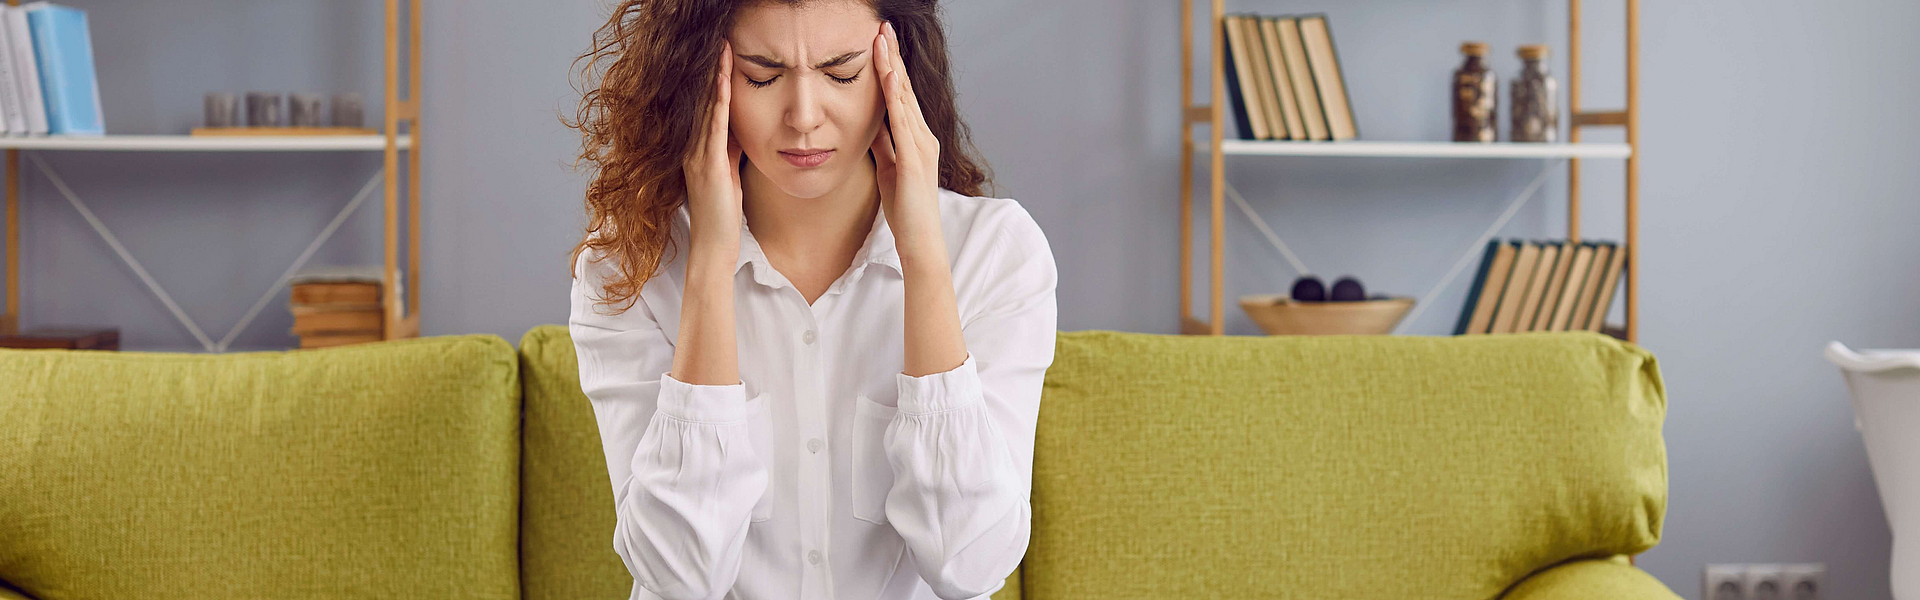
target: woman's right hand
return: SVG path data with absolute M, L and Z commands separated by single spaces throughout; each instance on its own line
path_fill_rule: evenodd
M 729 128 L 732 54 L 730 42 L 725 40 L 717 67 L 715 101 L 711 108 L 710 119 L 696 136 L 694 152 L 683 165 L 688 193 L 688 205 L 692 226 L 690 244 L 697 249 L 738 254 L 743 195 L 739 173 L 742 151 L 738 143 L 731 138 Z M 724 267 L 731 271 L 732 259 Z
M 742 149 L 730 138 L 729 123 L 732 54 L 730 43 L 725 44 L 717 67 L 716 94 L 710 119 L 695 141 L 695 153 L 684 163 L 691 227 L 679 327 L 670 375 L 674 380 L 697 385 L 735 385 L 740 383 L 734 322 L 734 282 L 740 246 L 743 195 L 739 173 Z

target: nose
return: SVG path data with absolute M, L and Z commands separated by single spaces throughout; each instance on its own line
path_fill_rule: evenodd
M 797 132 L 803 134 L 809 133 L 820 127 L 825 121 L 824 108 L 820 101 L 819 92 L 816 88 L 820 84 L 812 78 L 800 78 L 798 84 L 790 87 L 793 93 L 785 118 L 786 124 Z

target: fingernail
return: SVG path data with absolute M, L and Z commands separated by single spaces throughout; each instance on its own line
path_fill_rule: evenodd
M 889 36 L 895 36 L 895 31 L 890 21 L 887 21 L 885 24 L 886 29 Z

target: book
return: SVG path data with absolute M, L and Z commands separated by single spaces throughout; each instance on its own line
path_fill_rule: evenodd
M 1584 285 L 1584 279 L 1590 268 L 1595 246 L 1590 242 L 1582 242 L 1575 248 L 1573 258 L 1568 267 L 1566 276 L 1562 281 L 1561 290 L 1547 330 L 1556 331 L 1565 331 L 1569 327 L 1579 294 Z
M 1521 309 L 1521 302 L 1531 286 L 1531 278 L 1540 257 L 1541 245 L 1530 242 L 1515 242 L 1519 244 L 1510 275 L 1495 311 L 1492 323 L 1489 328 L 1489 333 L 1511 333 L 1515 331 L 1515 324 Z
M 1562 243 L 1558 258 L 1543 291 L 1540 307 L 1536 310 L 1535 321 L 1529 331 L 1546 331 L 1551 329 L 1551 322 L 1558 305 L 1578 245 L 1569 241 Z
M 1307 138 L 1297 99 L 1287 69 L 1276 24 L 1277 19 L 1273 17 L 1264 17 L 1259 19 L 1262 39 L 1271 73 L 1269 78 L 1274 84 L 1275 95 L 1280 109 L 1280 122 L 1283 127 L 1275 128 L 1276 138 L 1284 131 L 1285 139 L 1294 140 L 1303 140 Z
M 1302 117 L 1307 140 L 1328 140 L 1328 136 L 1325 115 L 1319 102 L 1319 95 L 1310 71 L 1298 19 L 1290 17 L 1278 17 L 1275 24 L 1281 41 L 1281 49 L 1286 62 L 1287 69 Z
M 1569 330 L 1583 330 L 1591 313 L 1591 308 L 1607 264 L 1610 258 L 1613 245 L 1609 242 L 1597 241 L 1594 246 L 1595 250 L 1587 274 L 1583 279 L 1580 292 L 1576 299 L 1572 317 L 1567 328 Z
M 42 1 L 24 5 L 33 41 L 33 47 L 46 104 L 49 133 L 59 135 L 104 135 L 100 98 L 86 12 L 75 8 Z
M 1616 245 L 1600 282 L 1599 292 L 1585 329 L 1592 331 L 1603 331 L 1605 319 L 1611 307 L 1614 295 L 1624 268 L 1626 253 L 1630 250 L 1623 244 Z
M 328 306 L 309 305 L 293 308 L 294 323 L 290 331 L 297 336 L 318 332 L 349 332 L 378 333 L 384 329 L 384 313 L 378 305 L 351 305 L 336 307 Z
M 366 303 L 379 304 L 380 283 L 346 282 L 316 282 L 293 285 L 289 297 L 289 305 L 336 303 Z
M 1496 309 L 1512 272 L 1513 261 L 1518 249 L 1517 243 L 1504 243 L 1496 240 L 1492 248 L 1493 254 L 1492 259 L 1472 310 L 1471 318 L 1465 329 L 1465 333 L 1470 334 L 1488 333 Z
M 324 333 L 304 335 L 300 337 L 299 346 L 302 349 L 320 348 L 381 341 L 384 336 L 379 333 L 349 332 L 351 333 Z
M 1257 97 L 1251 88 L 1254 84 L 1251 65 L 1246 55 L 1246 41 L 1243 37 L 1244 30 L 1240 25 L 1241 15 L 1222 16 L 1222 34 L 1227 45 L 1226 58 L 1229 63 L 1225 66 L 1228 97 L 1239 125 L 1240 139 L 1268 139 L 1264 117 L 1264 111 L 1257 102 Z
M 1560 251 L 1565 242 L 1557 241 L 1550 241 L 1542 244 L 1540 254 L 1533 273 L 1529 278 L 1527 292 L 1522 298 L 1520 308 L 1515 320 L 1513 331 L 1518 332 L 1532 331 L 1543 298 L 1546 294 L 1548 281 L 1558 263 Z
M 1268 63 L 1260 24 L 1263 19 L 1256 15 L 1243 15 L 1240 20 L 1243 38 L 1246 42 L 1246 51 L 1253 74 L 1255 94 L 1263 112 L 1263 120 L 1267 126 L 1267 139 L 1277 139 L 1286 137 L 1282 125 L 1282 118 L 1275 85 L 1271 78 L 1271 67 Z
M 1357 131 L 1350 107 L 1337 57 L 1325 14 L 1299 17 L 1299 26 L 1314 80 L 1319 94 L 1319 101 L 1325 116 L 1328 139 L 1337 140 L 1348 140 L 1357 138 Z
M 17 83 L 22 97 L 27 135 L 44 135 L 48 133 L 49 124 L 47 118 L 46 107 L 30 28 L 24 8 L 17 6 L 5 6 L 0 8 L 0 26 L 6 29 Z
M 7 28 L 0 26 L 0 122 L 4 122 L 4 132 L 8 135 L 24 135 L 27 131 L 24 109 L 25 99 L 21 91 L 19 78 L 14 72 L 16 68 L 12 58 L 12 46 L 8 39 L 11 35 Z
M 1488 243 L 1481 262 L 1476 269 L 1474 277 L 1468 288 L 1467 297 L 1462 305 L 1461 314 L 1457 320 L 1454 335 L 1461 335 L 1466 333 L 1476 307 L 1480 293 L 1490 275 L 1493 260 L 1501 243 L 1497 240 L 1492 240 Z
M 288 278 L 289 284 L 295 287 L 311 283 L 361 283 L 379 286 L 383 284 L 383 267 L 379 265 L 329 265 L 305 267 Z M 404 287 L 405 271 L 396 271 L 393 294 L 395 302 L 404 302 Z

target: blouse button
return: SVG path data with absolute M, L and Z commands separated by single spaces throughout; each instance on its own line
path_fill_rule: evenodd
M 821 553 L 817 550 L 813 550 L 808 552 L 808 559 L 811 564 L 819 564 L 821 560 Z
M 809 439 L 807 446 L 810 452 L 814 453 L 818 453 L 824 445 L 823 440 L 817 438 Z
M 803 334 L 802 339 L 803 343 L 810 345 L 814 343 L 817 337 L 814 330 L 808 330 Z

